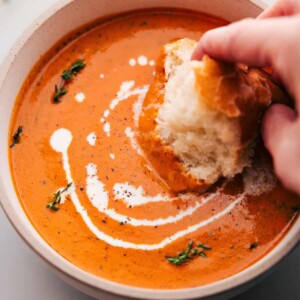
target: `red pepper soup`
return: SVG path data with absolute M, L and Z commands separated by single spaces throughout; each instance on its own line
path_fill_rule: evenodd
M 232 180 L 225 180 L 205 194 L 190 193 L 176 195 L 169 190 L 149 163 L 142 151 L 136 138 L 138 127 L 137 121 L 144 97 L 154 77 L 156 59 L 162 46 L 173 40 L 186 37 L 198 40 L 207 30 L 226 24 L 223 20 L 190 11 L 170 9 L 133 12 L 101 20 L 67 37 L 47 53 L 36 65 L 27 78 L 18 96 L 11 123 L 10 158 L 12 176 L 21 203 L 30 221 L 45 241 L 64 258 L 85 271 L 106 279 L 131 286 L 160 289 L 178 289 L 208 284 L 231 276 L 243 270 L 259 260 L 276 246 L 292 225 L 298 213 L 299 198 L 286 190 L 279 184 L 273 174 L 267 157 L 259 155 L 254 168 L 246 171 Z

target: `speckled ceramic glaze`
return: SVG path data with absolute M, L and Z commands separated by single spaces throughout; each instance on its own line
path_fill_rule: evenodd
M 245 290 L 253 285 L 295 247 L 300 237 L 300 218 L 282 241 L 266 256 L 258 262 L 247 269 L 229 278 L 209 285 L 192 288 L 176 290 L 158 290 L 138 288 L 122 285 L 99 278 L 84 271 L 71 264 L 52 249 L 37 233 L 27 218 L 19 202 L 10 177 L 7 143 L 10 119 L 15 99 L 24 80 L 35 63 L 54 43 L 71 31 L 95 19 L 108 15 L 141 8 L 160 7 L 174 7 L 192 9 L 211 14 L 232 21 L 247 17 L 254 17 L 260 13 L 263 8 L 263 4 L 256 1 L 241 0 L 114 0 L 61 0 L 33 23 L 23 34 L 14 45 L 0 70 L 0 110 L 1 114 L 0 123 L 0 191 L 1 203 L 8 217 L 20 235 L 37 254 L 62 278 L 75 287 L 99 299 L 114 299 L 116 294 L 125 298 L 152 299 L 227 299 Z

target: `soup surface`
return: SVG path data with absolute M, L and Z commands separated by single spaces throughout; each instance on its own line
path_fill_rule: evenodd
M 260 166 L 229 182 L 225 181 L 209 193 L 204 195 L 190 194 L 177 196 L 171 193 L 150 166 L 140 149 L 136 139 L 138 113 L 154 73 L 156 59 L 162 46 L 171 40 L 186 37 L 198 39 L 205 31 L 226 24 L 221 20 L 192 12 L 169 9 L 137 12 L 115 17 L 96 23 L 80 33 L 67 38 L 43 57 L 29 75 L 17 99 L 11 125 L 12 136 L 20 125 L 24 128 L 16 145 L 10 149 L 11 170 L 20 200 L 30 220 L 44 240 L 63 257 L 84 270 L 104 278 L 124 284 L 147 288 L 174 289 L 199 286 L 223 279 L 245 269 L 268 253 L 280 240 L 288 230 L 297 214 L 298 198 L 281 187 L 266 166 Z M 60 84 L 62 72 L 79 59 L 83 59 L 85 64 L 66 86 L 67 93 L 59 97 L 60 103 L 53 103 L 54 86 Z M 166 258 L 176 256 L 190 244 L 192 251 L 181 254 L 184 258 L 178 261 Z M 61 202 L 54 204 L 55 208 L 47 206 L 61 190 Z M 62 191 L 69 183 L 71 188 Z

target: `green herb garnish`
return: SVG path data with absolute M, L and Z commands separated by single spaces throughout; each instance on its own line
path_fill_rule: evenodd
M 67 93 L 66 85 L 71 81 L 74 79 L 74 75 L 78 74 L 86 65 L 84 62 L 85 61 L 81 59 L 76 61 L 72 64 L 68 70 L 64 70 L 61 75 L 61 81 L 59 85 L 55 85 L 55 92 L 53 98 L 53 102 L 55 103 L 59 103 L 61 98 Z
M 198 246 L 199 248 L 203 248 L 205 250 L 209 250 L 213 249 L 209 246 L 204 244 L 199 243 Z
M 56 84 L 55 86 L 55 93 L 53 98 L 53 102 L 55 103 L 59 103 L 60 102 L 60 98 L 66 94 L 67 92 L 66 88 L 64 87 L 59 88 Z
M 85 61 L 81 59 L 76 61 L 72 64 L 72 65 L 69 70 L 71 74 L 76 74 L 80 72 L 80 70 L 81 70 L 87 65 L 83 62 Z
M 176 265 L 180 265 L 187 262 L 190 258 L 191 259 L 190 251 L 191 251 L 193 245 L 193 241 L 190 241 L 186 249 L 178 254 L 176 257 L 166 256 L 166 258 L 169 262 L 170 263 Z
M 204 257 L 202 258 L 207 258 L 207 256 L 202 250 L 200 253 L 199 251 L 199 256 Z
M 259 244 L 257 242 L 255 243 L 251 244 L 249 248 L 251 250 L 257 248 Z
M 23 126 L 19 126 L 17 130 L 12 137 L 12 142 L 10 146 L 11 149 L 13 147 L 20 142 L 20 136 L 23 131 Z
M 73 79 L 73 76 L 69 70 L 64 70 L 61 75 L 62 79 L 68 81 Z
M 199 253 L 198 249 L 194 248 L 193 247 L 191 255 L 194 256 L 199 255 Z
M 68 184 L 64 189 L 60 190 L 58 190 L 54 195 L 51 202 L 48 203 L 46 207 L 54 211 L 58 211 L 59 209 L 60 208 L 56 205 L 60 204 L 61 200 L 61 197 L 63 193 L 64 193 L 71 187 L 72 183 L 73 182 L 69 183 Z
M 179 265 L 183 264 L 196 257 L 197 256 L 199 256 L 203 258 L 206 258 L 207 256 L 204 251 L 207 250 L 211 250 L 212 248 L 206 245 L 200 244 L 198 244 L 198 248 L 202 249 L 201 250 L 194 248 L 193 247 L 194 242 L 192 240 L 188 245 L 186 249 L 178 254 L 176 257 L 166 256 L 166 258 L 169 262 L 170 263 L 175 265 Z
M 68 81 L 73 80 L 74 76 L 72 76 L 78 73 L 86 66 L 83 60 L 78 60 L 74 62 L 68 70 L 64 70 L 61 75 L 62 79 Z

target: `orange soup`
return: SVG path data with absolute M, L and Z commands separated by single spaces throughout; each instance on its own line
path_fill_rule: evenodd
M 198 40 L 205 31 L 226 24 L 223 20 L 189 11 L 166 9 L 140 11 L 113 17 L 99 21 L 66 38 L 51 50 L 39 61 L 26 80 L 16 102 L 11 125 L 10 155 L 11 171 L 19 198 L 28 217 L 43 239 L 64 258 L 80 268 L 97 276 L 123 284 L 140 287 L 162 289 L 178 289 L 208 284 L 231 276 L 243 270 L 263 257 L 277 244 L 290 228 L 297 215 L 298 198 L 277 183 L 271 172 L 260 166 L 266 162 L 258 162 L 258 169 L 247 172 L 230 181 L 224 181 L 204 195 L 194 194 L 176 195 L 170 192 L 155 172 L 143 154 L 137 141 L 137 118 L 145 95 L 153 79 L 156 59 L 162 46 L 171 40 L 187 37 Z

